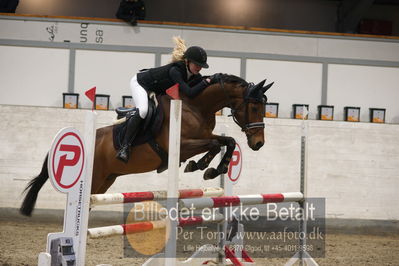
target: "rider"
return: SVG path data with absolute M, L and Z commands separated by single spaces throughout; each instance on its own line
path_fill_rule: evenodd
M 175 38 L 176 46 L 173 53 L 172 63 L 163 66 L 141 71 L 131 79 L 130 84 L 132 92 L 132 97 L 136 105 L 136 111 L 131 113 L 127 122 L 127 129 L 120 149 L 117 154 L 117 158 L 127 163 L 130 155 L 130 143 L 135 137 L 138 131 L 140 123 L 146 118 L 148 110 L 148 97 L 147 92 L 152 91 L 158 95 L 165 94 L 166 90 L 178 82 L 180 91 L 190 98 L 194 98 L 208 86 L 216 82 L 217 78 L 212 78 L 202 79 L 200 72 L 202 68 L 208 68 L 207 59 L 207 54 L 204 49 L 198 46 L 192 46 L 186 49 L 183 39 Z

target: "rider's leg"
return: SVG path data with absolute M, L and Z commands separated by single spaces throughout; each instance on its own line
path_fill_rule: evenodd
M 130 145 L 133 140 L 137 134 L 140 125 L 142 120 L 144 120 L 147 114 L 148 110 L 148 98 L 147 93 L 143 87 L 137 82 L 136 75 L 131 80 L 130 84 L 132 92 L 132 96 L 136 106 L 136 111 L 135 111 L 128 115 L 127 119 L 127 123 L 126 132 L 122 144 L 121 148 L 117 154 L 117 158 L 127 163 L 129 159 L 130 155 Z
M 130 83 L 130 87 L 132 92 L 132 97 L 135 104 L 136 108 L 140 110 L 140 118 L 145 119 L 147 115 L 148 111 L 148 95 L 146 90 L 139 84 L 137 80 L 137 76 L 136 75 L 131 79 Z

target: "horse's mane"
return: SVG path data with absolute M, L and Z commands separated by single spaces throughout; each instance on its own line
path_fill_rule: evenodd
M 220 77 L 223 82 L 228 83 L 236 83 L 242 86 L 247 86 L 248 84 L 248 82 L 243 79 L 239 77 L 234 75 L 224 74 L 220 73 Z M 207 78 L 210 76 L 205 76 L 202 78 Z
M 229 83 L 238 83 L 243 86 L 247 86 L 248 84 L 248 82 L 247 82 L 243 79 L 239 77 L 234 75 L 222 74 L 222 76 L 221 77 L 224 82 Z

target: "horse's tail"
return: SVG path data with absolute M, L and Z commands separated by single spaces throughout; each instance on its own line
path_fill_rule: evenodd
M 26 188 L 24 189 L 23 193 L 27 193 L 24 199 L 20 209 L 20 213 L 26 216 L 31 216 L 31 214 L 35 206 L 38 194 L 40 190 L 49 177 L 47 163 L 48 165 L 48 154 L 47 154 L 43 164 L 42 169 L 39 175 L 30 181 Z

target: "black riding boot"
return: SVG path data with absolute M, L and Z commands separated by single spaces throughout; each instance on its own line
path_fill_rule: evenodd
M 139 126 L 142 120 L 142 119 L 139 115 L 139 111 L 137 110 L 136 112 L 131 115 L 128 119 L 127 123 L 126 132 L 123 140 L 122 145 L 116 156 L 119 159 L 125 162 L 126 164 L 129 160 L 130 154 L 130 145 L 132 141 L 133 141 L 139 130 Z

